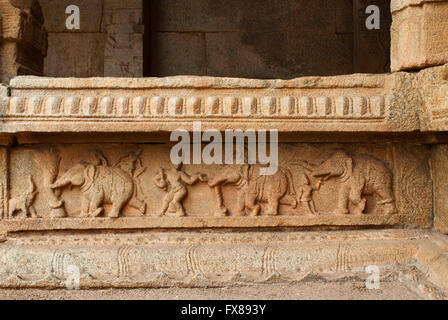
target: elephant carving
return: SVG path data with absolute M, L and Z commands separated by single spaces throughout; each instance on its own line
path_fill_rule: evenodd
M 350 155 L 342 150 L 335 150 L 329 157 L 319 165 L 315 165 L 302 161 L 298 164 L 310 171 L 312 176 L 326 181 L 332 179 L 338 183 L 337 198 L 337 206 L 335 212 L 338 214 L 348 214 L 350 210 L 350 203 L 354 214 L 362 214 L 366 206 L 366 195 L 371 195 L 376 197 L 376 202 L 379 213 L 386 214 L 392 214 L 396 212 L 395 202 L 392 187 L 392 172 L 383 162 L 369 155 L 364 154 Z
M 135 208 L 144 214 L 146 210 L 146 206 L 144 202 L 136 197 L 135 167 L 138 162 L 138 153 L 123 157 L 119 163 L 114 166 L 108 164 L 106 158 L 97 152 L 97 160 L 95 163 L 81 162 L 71 168 L 49 186 L 54 189 L 69 186 L 79 187 L 82 193 L 82 204 L 81 211 L 84 216 L 97 217 L 104 211 L 104 204 L 111 204 L 112 207 L 108 215 L 110 217 L 118 217 L 126 204 Z
M 279 168 L 276 174 L 270 175 L 259 175 L 255 172 L 258 166 L 244 165 L 226 167 L 209 181 L 209 186 L 213 188 L 217 195 L 218 203 L 216 215 L 226 215 L 228 210 L 223 203 L 222 188 L 223 185 L 234 185 L 240 190 L 239 197 L 236 201 L 238 214 L 256 216 L 260 214 L 261 208 L 261 203 L 267 203 L 263 213 L 267 215 L 278 215 L 279 203 L 296 207 L 297 202 L 294 196 L 295 192 L 291 174 L 288 169 Z

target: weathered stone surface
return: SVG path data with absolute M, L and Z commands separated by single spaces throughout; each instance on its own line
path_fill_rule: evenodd
M 405 0 L 393 1 L 391 7 L 393 14 L 393 21 L 391 31 L 392 44 L 391 47 L 391 67 L 392 71 L 412 69 L 420 69 L 426 67 L 444 64 L 448 62 L 448 18 L 448 1 Z
M 47 76 L 68 77 L 87 77 L 104 75 L 104 59 L 105 35 L 101 33 L 77 34 L 79 33 L 49 33 L 49 47 L 48 54 L 45 60 L 45 72 Z M 90 51 L 95 54 L 84 55 L 79 53 Z

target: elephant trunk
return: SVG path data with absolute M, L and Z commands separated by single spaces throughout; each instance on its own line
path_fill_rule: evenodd
M 319 170 L 319 168 L 318 168 L 316 169 L 312 172 L 312 175 L 315 177 L 325 177 L 330 176 L 331 172 L 328 170 Z
M 335 175 L 333 166 L 331 165 L 327 162 L 323 162 L 323 163 L 315 167 L 312 171 L 312 176 L 316 177 L 317 178 L 322 178 L 325 180 L 326 180 L 331 176 Z
M 213 188 L 214 187 L 219 186 L 217 185 L 221 185 L 228 179 L 225 177 L 215 177 L 209 181 L 208 182 L 209 186 Z
M 70 181 L 66 178 L 63 176 L 55 181 L 54 183 L 50 185 L 50 188 L 54 189 L 63 187 L 70 184 Z

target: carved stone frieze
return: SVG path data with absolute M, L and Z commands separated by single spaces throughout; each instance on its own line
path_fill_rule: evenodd
M 77 144 L 4 148 L 4 183 L 8 186 L 3 192 L 7 209 L 0 226 L 4 230 L 95 229 L 197 228 L 204 227 L 262 227 L 285 226 L 305 227 L 313 226 L 408 225 L 429 226 L 431 211 L 431 196 L 423 191 L 430 188 L 429 167 L 420 166 L 430 154 L 425 148 L 417 145 L 389 145 L 280 143 L 279 148 L 280 166 L 274 175 L 260 175 L 261 165 L 255 164 L 172 165 L 170 161 L 170 146 L 162 144 L 137 145 L 133 144 Z M 404 148 L 424 156 L 410 157 L 399 151 Z M 413 188 L 417 180 L 422 190 L 418 196 Z

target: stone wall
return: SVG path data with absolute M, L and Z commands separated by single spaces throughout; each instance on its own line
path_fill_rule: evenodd
M 363 0 L 322 0 L 304 3 L 300 0 L 276 1 L 223 1 L 195 0 L 165 1 L 155 0 L 148 3 L 148 38 L 144 40 L 143 1 L 92 0 L 60 1 L 42 0 L 46 28 L 49 33 L 49 52 L 45 64 L 45 75 L 63 77 L 119 76 L 132 77 L 143 76 L 144 41 L 150 42 L 150 47 L 144 55 L 151 69 L 144 75 L 164 76 L 184 74 L 259 78 L 290 78 L 307 75 L 333 75 L 360 72 L 381 73 L 389 71 L 389 27 L 391 23 L 389 4 L 386 0 L 367 1 Z M 365 9 L 370 4 L 377 4 L 381 10 L 381 30 L 366 30 L 365 25 L 366 16 Z M 80 7 L 81 25 L 80 30 L 67 30 L 65 26 L 66 7 L 72 4 Z
M 99 0 L 63 0 L 59 1 L 47 0 L 41 0 L 45 21 L 45 26 L 49 35 L 49 48 L 48 55 L 45 61 L 45 76 L 69 77 L 118 76 L 137 77 L 142 76 L 142 60 L 143 55 L 142 44 L 143 27 L 141 13 L 141 0 L 133 1 Z M 80 29 L 67 30 L 65 23 L 68 16 L 65 12 L 68 5 L 77 5 L 80 10 Z

